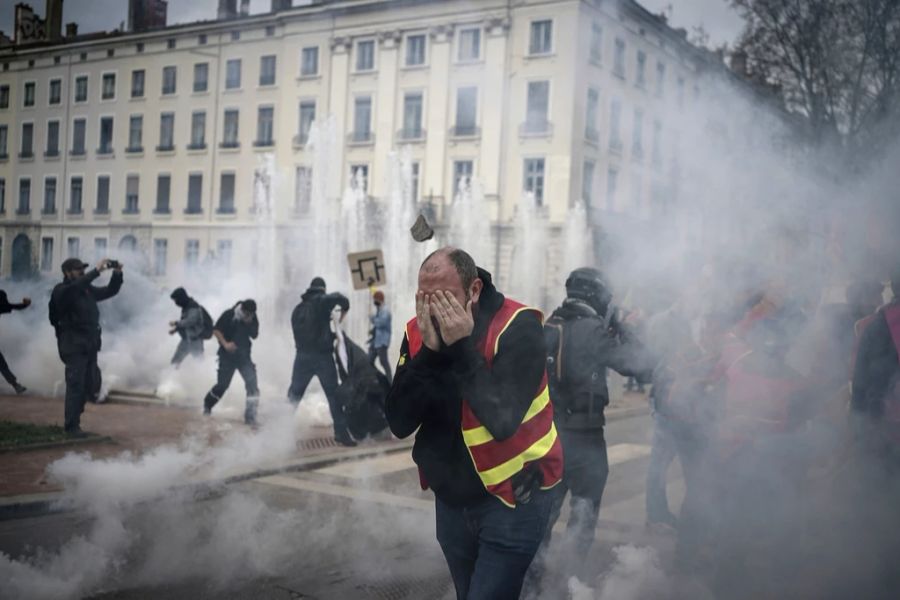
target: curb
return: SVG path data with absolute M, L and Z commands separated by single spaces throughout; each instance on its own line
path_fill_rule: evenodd
M 386 446 L 369 446 L 347 450 L 340 450 L 319 455 L 299 458 L 286 464 L 263 467 L 206 480 L 191 481 L 175 486 L 170 489 L 189 492 L 199 501 L 218 495 L 226 485 L 278 474 L 306 471 L 327 466 L 346 460 L 366 458 L 377 455 L 393 453 L 411 449 L 414 441 L 397 440 Z M 69 512 L 73 510 L 72 506 L 65 502 L 65 494 L 60 491 L 4 497 L 0 497 L 0 521 L 31 517 L 43 516 L 49 514 Z
M 4 454 L 54 448 L 64 448 L 93 443 L 114 443 L 114 441 L 110 436 L 92 435 L 82 438 L 65 439 L 53 442 L 45 442 L 5 448 L 0 448 L 0 454 Z

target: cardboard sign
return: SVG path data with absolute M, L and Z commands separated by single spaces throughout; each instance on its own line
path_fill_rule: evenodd
M 387 282 L 383 254 L 380 249 L 348 254 L 348 262 L 351 273 L 352 282 L 355 290 L 367 289 L 373 286 L 384 286 Z

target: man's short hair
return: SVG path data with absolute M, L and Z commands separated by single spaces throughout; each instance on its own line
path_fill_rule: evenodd
M 466 291 L 478 276 L 477 268 L 473 258 L 468 253 L 461 249 L 452 247 L 445 247 L 432 252 L 422 263 L 420 270 L 425 269 L 428 264 L 434 259 L 440 256 L 445 256 L 457 272 L 460 278 L 463 287 Z

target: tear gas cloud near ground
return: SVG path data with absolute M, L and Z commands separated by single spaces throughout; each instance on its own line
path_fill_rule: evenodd
M 216 317 L 238 299 L 254 297 L 260 305 L 261 332 L 252 352 L 260 375 L 262 428 L 257 433 L 239 430 L 211 449 L 196 438 L 144 455 L 97 461 L 75 453 L 52 465 L 50 475 L 65 484 L 67 499 L 93 518 L 87 532 L 58 548 L 28 557 L 0 557 L 0 578 L 13 598 L 74 598 L 128 584 L 149 585 L 201 578 L 222 587 L 237 578 L 289 572 L 297 555 L 323 547 L 345 554 L 357 569 L 413 571 L 415 566 L 360 552 L 369 537 L 384 543 L 419 540 L 434 547 L 432 516 L 355 502 L 351 519 L 324 505 L 298 506 L 295 511 L 275 512 L 249 493 L 231 491 L 215 514 L 185 491 L 172 491 L 198 473 L 218 474 L 291 455 L 298 432 L 310 424 L 330 422 L 323 396 L 315 386 L 294 416 L 284 400 L 294 354 L 288 314 L 313 274 L 325 276 L 331 291 L 344 291 L 352 300 L 346 327 L 355 341 L 364 345 L 369 303 L 368 292 L 351 292 L 345 260 L 347 251 L 382 246 L 389 270 L 388 303 L 394 314 L 392 358 L 396 358 L 402 325 L 410 315 L 417 265 L 437 241 L 421 247 L 410 240 L 408 229 L 418 212 L 409 199 L 409 165 L 402 151 L 392 158 L 390 196 L 375 216 L 350 185 L 339 203 L 327 200 L 341 195 L 333 157 L 337 150 L 331 122 L 323 119 L 314 135 L 313 222 L 289 233 L 278 229 L 279 249 L 269 212 L 260 211 L 257 239 L 261 268 L 254 272 L 195 270 L 182 283 Z M 685 297 L 696 306 L 731 304 L 750 290 L 770 289 L 800 299 L 811 316 L 820 303 L 842 300 L 835 288 L 847 282 L 852 264 L 834 264 L 828 217 L 836 217 L 850 229 L 864 226 L 864 215 L 883 215 L 897 223 L 897 148 L 881 163 L 871 165 L 864 187 L 840 181 L 841 165 L 826 165 L 792 147 L 789 133 L 758 102 L 717 81 L 707 81 L 698 97 L 658 117 L 666 125 L 663 142 L 666 169 L 677 168 L 678 194 L 665 217 L 625 237 L 609 231 L 618 248 L 596 262 L 614 282 L 615 304 L 643 303 L 657 310 Z M 203 360 L 187 359 L 178 372 L 167 366 L 178 339 L 167 335 L 167 323 L 179 314 L 167 293 L 132 268 L 141 258 L 110 252 L 126 264 L 125 283 L 119 296 L 100 305 L 105 336 L 100 361 L 106 386 L 156 391 L 174 402 L 198 407 L 215 378 L 215 343 L 207 343 Z M 566 242 L 548 242 L 554 235 L 523 197 L 510 234 L 517 243 L 510 273 L 499 273 L 499 288 L 513 297 L 540 305 L 548 313 L 562 297 L 566 271 L 580 265 L 591 247 L 587 229 L 575 217 L 565 224 Z M 35 303 L 30 309 L 3 316 L 3 349 L 18 379 L 38 394 L 60 394 L 63 372 L 45 309 L 54 280 L 5 284 L 12 302 L 27 294 Z M 612 566 L 596 566 L 596 580 L 570 583 L 574 598 L 653 598 L 677 593 L 651 549 L 621 547 Z M 496 232 L 486 225 L 488 208 L 474 180 L 449 211 L 451 221 L 440 240 L 470 250 L 479 264 L 496 271 Z M 834 450 L 842 429 L 822 425 L 803 430 L 805 448 L 824 459 Z M 256 193 L 266 207 L 292 196 L 288 179 L 268 164 L 269 185 Z M 244 388 L 237 377 L 209 427 L 224 427 L 222 417 L 238 418 L 243 408 Z M 862 235 L 845 239 L 839 254 L 850 259 L 869 255 Z M 789 360 L 802 373 L 814 360 L 813 348 L 797 344 Z M 293 263 L 277 271 L 282 248 L 294 257 Z M 290 268 L 298 285 L 288 288 L 283 281 Z M 555 282 L 547 288 L 533 284 L 544 276 Z M 704 253 L 693 250 L 702 234 Z M 812 317 L 802 324 L 806 331 L 815 325 Z

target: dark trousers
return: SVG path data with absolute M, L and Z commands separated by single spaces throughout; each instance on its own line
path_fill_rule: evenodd
M 652 441 L 652 447 L 646 482 L 646 517 L 648 522 L 673 522 L 673 516 L 668 505 L 666 489 L 666 475 L 669 467 L 678 454 L 678 450 L 676 424 L 664 416 L 654 413 L 654 429 Z
M 18 382 L 16 377 L 11 371 L 2 353 L 0 353 L 0 373 L 8 383 L 12 386 L 16 386 Z
M 392 380 L 392 374 L 390 364 L 388 358 L 388 348 L 384 346 L 376 348 L 374 346 L 370 346 L 368 350 L 368 357 L 371 364 L 374 365 L 377 358 L 387 379 L 390 384 Z
M 246 393 L 245 422 L 250 423 L 255 422 L 259 398 L 256 369 L 248 353 L 238 351 L 232 354 L 220 354 L 217 375 L 217 382 L 208 393 L 204 400 L 204 409 L 209 412 L 221 399 L 229 387 L 236 370 L 244 381 Z
M 76 353 L 68 353 L 61 356 L 65 366 L 66 393 L 65 398 L 65 416 L 64 427 L 66 431 L 74 431 L 80 427 L 80 418 L 87 400 L 95 395 L 99 390 L 99 369 L 97 365 L 97 352 L 80 352 Z
M 346 419 L 337 395 L 338 384 L 335 363 L 331 354 L 321 353 L 302 353 L 298 352 L 295 357 L 292 374 L 292 380 L 288 392 L 288 400 L 297 407 L 314 375 L 318 378 L 326 396 L 333 422 L 335 436 L 342 436 L 347 435 Z
M 452 507 L 436 498 L 436 528 L 437 538 L 444 554 L 454 583 L 458 600 L 515 600 L 519 597 L 525 575 L 539 547 L 547 526 L 554 491 L 538 491 L 534 493 L 528 503 L 509 508 L 493 496 L 472 507 L 462 508 Z
M 189 355 L 195 357 L 203 357 L 203 340 L 189 340 L 185 338 L 182 338 L 178 345 L 170 363 L 177 367 Z

